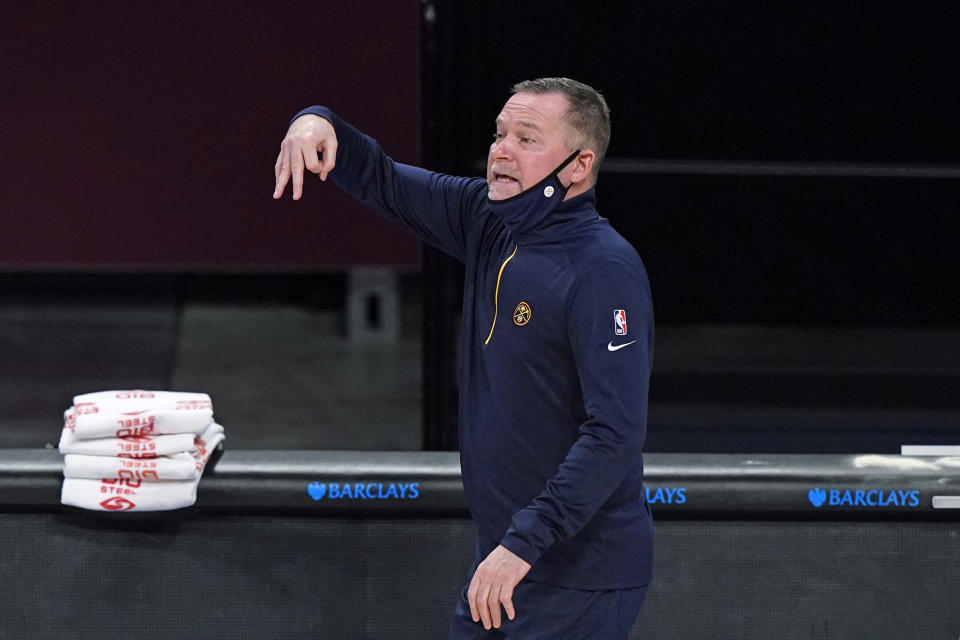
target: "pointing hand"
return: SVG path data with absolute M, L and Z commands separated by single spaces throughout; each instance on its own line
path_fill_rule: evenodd
M 275 165 L 275 188 L 273 199 L 280 199 L 288 182 L 292 180 L 292 194 L 294 200 L 299 200 L 302 195 L 304 168 L 319 175 L 321 180 L 326 180 L 328 174 L 334 168 L 338 143 L 334 128 L 328 120 L 312 114 L 307 114 L 296 119 L 291 125 L 281 144 L 281 149 Z M 317 153 L 322 152 L 322 160 Z

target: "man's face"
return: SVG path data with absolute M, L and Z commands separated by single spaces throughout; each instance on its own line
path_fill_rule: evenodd
M 544 179 L 574 150 L 567 148 L 565 137 L 567 130 L 562 118 L 568 107 L 568 100 L 561 94 L 517 93 L 509 99 L 496 119 L 496 133 L 488 154 L 487 171 L 488 195 L 491 200 L 502 200 L 516 195 Z

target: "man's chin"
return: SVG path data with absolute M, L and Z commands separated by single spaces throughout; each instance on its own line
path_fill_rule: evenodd
M 504 200 L 519 194 L 522 190 L 519 183 L 500 184 L 498 183 L 488 183 L 488 198 L 493 201 Z

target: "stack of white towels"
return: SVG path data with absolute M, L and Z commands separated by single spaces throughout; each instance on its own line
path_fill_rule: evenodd
M 64 480 L 61 497 L 62 504 L 99 511 L 154 511 L 184 508 L 195 504 L 198 484 L 204 468 L 212 453 L 225 437 L 223 427 L 214 421 L 211 399 L 206 393 L 130 390 L 96 392 L 75 396 L 71 407 L 65 412 L 59 450 L 64 456 Z

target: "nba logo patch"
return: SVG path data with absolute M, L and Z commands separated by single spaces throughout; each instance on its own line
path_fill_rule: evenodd
M 627 323 L 625 310 L 621 309 L 614 310 L 615 331 L 615 335 L 627 335 Z

